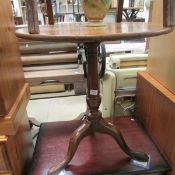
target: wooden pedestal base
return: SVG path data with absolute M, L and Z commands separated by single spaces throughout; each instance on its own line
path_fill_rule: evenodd
M 90 136 L 85 137 L 81 142 L 74 157 L 66 169 L 62 170 L 60 174 L 69 175 L 102 175 L 106 174 L 111 175 L 115 173 L 116 175 L 121 174 L 148 174 L 146 173 L 155 174 L 161 174 L 169 170 L 169 167 L 165 160 L 162 158 L 159 152 L 146 134 L 142 129 L 137 122 L 133 121 L 129 118 L 113 118 L 109 121 L 114 124 L 116 128 L 120 130 L 128 144 L 131 148 L 148 153 L 150 155 L 151 159 L 149 168 L 147 169 L 130 164 L 130 158 L 122 151 L 118 145 L 111 136 L 104 134 L 96 133 Z M 42 124 L 36 146 L 35 153 L 33 159 L 33 164 L 31 170 L 30 175 L 42 175 L 46 174 L 51 166 L 55 165 L 55 162 L 61 163 L 66 153 L 70 137 L 72 133 L 76 128 L 82 124 L 82 121 L 75 120 L 77 121 L 58 122 Z

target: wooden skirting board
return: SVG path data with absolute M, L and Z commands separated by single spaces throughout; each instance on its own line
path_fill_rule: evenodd
M 149 134 L 152 138 L 161 151 L 164 156 L 166 157 L 170 164 L 172 168 L 172 172 L 169 174 L 174 175 L 175 173 L 175 141 L 174 137 L 175 131 L 175 94 L 170 91 L 157 81 L 149 74 L 145 72 L 141 73 L 139 73 L 138 78 L 137 90 L 136 99 L 136 117 L 139 118 L 142 122 Z

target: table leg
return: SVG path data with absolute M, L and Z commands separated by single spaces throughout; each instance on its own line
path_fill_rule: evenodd
M 64 160 L 61 163 L 50 168 L 48 174 L 51 175 L 58 175 L 58 174 L 62 169 L 66 168 L 69 163 L 72 159 L 77 149 L 79 144 L 84 137 L 86 137 L 86 136 L 91 134 L 91 123 L 89 121 L 85 120 L 81 126 L 79 127 L 73 132 L 69 142 L 69 145 L 67 153 L 65 156 Z
M 140 152 L 136 152 L 130 149 L 126 143 L 123 137 L 121 132 L 113 125 L 111 123 L 107 122 L 103 119 L 102 118 L 99 124 L 98 132 L 105 134 L 107 134 L 113 137 L 114 139 L 118 144 L 123 151 L 131 158 L 135 160 L 137 160 L 143 162 L 147 162 L 149 159 L 148 155 L 144 153 Z
M 99 110 L 99 108 L 101 101 L 100 93 L 99 88 L 99 84 L 98 63 L 98 47 L 100 43 L 93 42 L 95 43 L 88 43 L 86 44 L 87 50 L 88 69 L 87 78 L 87 85 L 88 87 L 87 98 L 86 98 L 89 109 L 88 112 L 84 118 L 83 124 L 76 130 L 73 133 L 70 139 L 68 150 L 64 159 L 61 163 L 57 165 L 50 168 L 48 174 L 51 175 L 57 175 L 62 169 L 66 167 L 73 157 L 77 149 L 79 144 L 83 138 L 96 132 L 107 134 L 112 136 L 126 154 L 133 159 L 140 161 L 148 161 L 148 157 L 145 153 L 135 152 L 130 149 L 126 143 L 120 131 L 115 128 L 112 124 L 107 122 L 102 118 L 102 114 Z

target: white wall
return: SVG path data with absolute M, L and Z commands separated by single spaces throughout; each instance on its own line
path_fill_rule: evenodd
M 18 16 L 22 16 L 21 7 L 20 9 L 20 4 L 19 0 L 13 0 L 15 12 L 15 16 L 20 17 Z

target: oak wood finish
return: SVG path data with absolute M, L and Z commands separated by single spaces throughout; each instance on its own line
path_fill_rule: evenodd
M 86 137 L 81 143 L 78 148 L 77 152 L 70 165 L 64 170 L 61 172 L 65 175 L 102 175 L 106 174 L 111 175 L 123 174 L 127 175 L 146 174 L 155 174 L 159 175 L 164 173 L 168 168 L 166 163 L 161 156 L 159 152 L 155 146 L 151 141 L 140 125 L 135 121 L 131 121 L 129 117 L 119 117 L 107 119 L 117 128 L 120 129 L 128 143 L 131 147 L 149 153 L 151 157 L 150 168 L 146 169 L 140 167 L 134 166 L 130 164 L 130 159 L 127 157 L 125 155 L 111 137 L 107 135 L 97 133 L 93 135 Z M 50 166 L 54 165 L 56 161 L 61 162 L 64 157 L 71 134 L 78 126 L 82 124 L 82 121 L 76 120 L 74 121 L 47 123 L 42 124 L 39 134 L 32 165 L 29 175 L 39 175 L 46 174 Z
M 114 23 L 104 24 L 104 26 L 100 27 L 91 27 L 86 23 L 80 22 L 76 22 L 78 23 L 62 23 L 55 25 L 45 25 L 40 27 L 40 34 L 29 34 L 27 28 L 23 28 L 19 29 L 16 30 L 16 35 L 21 38 L 32 40 L 63 42 L 97 42 L 108 41 L 130 39 L 145 37 L 149 37 L 161 35 L 166 34 L 172 31 L 171 27 L 164 28 L 162 25 L 150 24 L 139 22 L 129 23 L 125 22 L 119 23 Z
M 35 0 L 26 0 L 27 6 L 27 12 L 28 28 L 28 32 L 32 34 L 38 34 L 39 32 L 39 24 L 38 20 L 37 5 L 37 1 Z
M 0 117 L 5 115 L 9 112 L 22 88 L 23 88 L 24 83 L 22 67 L 22 64 L 19 58 L 20 54 L 19 53 L 19 49 L 16 43 L 17 43 L 17 40 L 15 36 L 15 26 L 14 26 L 10 2 L 8 0 L 5 4 L 3 0 L 0 0 L 0 12 L 1 10 L 0 17 L 1 24 L 0 29 Z
M 175 129 L 175 95 L 152 77 L 151 75 L 146 72 L 142 73 L 139 73 L 138 78 L 137 90 L 136 99 L 136 115 L 142 122 L 151 137 L 159 148 L 161 152 L 166 158 L 170 164 L 172 169 L 170 175 L 174 175 L 175 173 L 175 156 L 174 158 L 175 150 L 175 141 L 174 137 Z
M 147 67 L 149 73 L 157 80 L 163 85 L 167 88 L 174 93 L 175 93 L 174 69 L 175 65 L 174 53 L 175 37 L 175 31 L 172 32 L 172 33 L 154 38 L 150 38 L 149 45 L 150 49 L 149 50 L 148 69 Z M 153 7 L 152 22 L 161 24 L 163 20 L 163 15 L 160 13 L 162 8 L 162 0 L 158 1 L 154 1 Z

